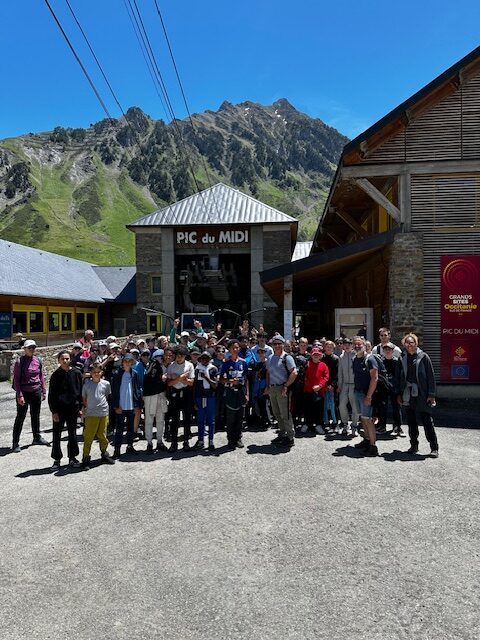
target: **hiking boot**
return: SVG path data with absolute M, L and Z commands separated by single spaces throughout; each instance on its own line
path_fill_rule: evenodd
M 82 463 L 82 467 L 84 471 L 90 470 L 90 460 L 91 460 L 90 456 L 83 458 Z
M 61 466 L 61 461 L 59 460 L 54 460 L 54 461 L 50 469 L 53 471 L 57 471 L 60 470 Z
M 412 454 L 417 454 L 418 452 L 418 445 L 413 445 L 408 449 L 407 453 Z
M 13 454 L 14 453 L 20 453 L 21 451 L 21 449 L 19 445 L 14 445 L 11 450 Z
M 209 441 L 208 450 L 210 452 L 216 451 L 215 450 L 215 446 L 213 442 L 214 441 Z
M 203 440 L 200 440 L 199 438 L 193 447 L 194 450 L 203 450 L 205 447 Z
M 271 441 L 271 444 L 277 444 L 281 442 L 285 439 L 285 435 L 279 435 Z
M 71 459 L 70 458 L 68 465 L 71 468 L 79 468 L 81 465 L 81 463 L 75 458 Z
M 401 427 L 398 427 L 396 430 L 396 435 L 402 438 L 405 438 L 406 436 L 405 432 L 403 431 Z
M 242 440 L 243 439 L 239 439 L 236 444 L 236 447 L 239 448 L 244 448 L 245 445 L 244 444 Z
M 128 445 L 126 449 L 126 453 L 132 455 L 137 455 L 138 453 L 138 451 L 132 446 L 134 445 Z
M 115 464 L 115 461 L 106 451 L 101 453 L 101 458 L 105 463 L 110 464 Z
M 319 435 L 325 435 L 325 430 L 321 425 L 317 425 L 315 429 L 316 433 Z
M 41 436 L 39 436 L 33 439 L 32 445 L 41 445 L 50 447 L 51 445 L 48 441 Z
M 115 448 L 114 450 L 113 459 L 119 459 L 121 454 L 120 448 Z
M 368 440 L 364 439 L 363 440 L 355 445 L 354 446 L 355 448 L 360 449 L 367 449 L 370 447 L 370 443 Z
M 368 448 L 365 449 L 364 455 L 367 457 L 374 457 L 378 456 L 378 449 L 376 445 L 369 445 Z

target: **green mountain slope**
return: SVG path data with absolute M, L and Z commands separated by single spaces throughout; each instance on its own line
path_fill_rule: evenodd
M 0 141 L 0 237 L 100 264 L 132 264 L 134 260 L 134 235 L 125 229 L 126 224 L 158 208 L 194 193 L 197 187 L 204 188 L 221 180 L 236 187 L 300 220 L 300 239 L 308 239 L 313 235 L 340 152 L 347 139 L 332 128 L 295 110 L 285 99 L 266 107 L 248 102 L 237 105 L 223 103 L 219 110 L 194 115 L 195 135 L 188 121 L 178 121 L 166 125 L 162 120 L 154 121 L 137 108 L 129 108 L 126 119 L 100 121 L 86 129 L 65 129 L 58 127 L 52 132 L 26 135 Z

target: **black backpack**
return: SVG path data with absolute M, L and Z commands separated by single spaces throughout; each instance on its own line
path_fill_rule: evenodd
M 372 353 L 373 357 L 376 359 L 378 366 L 378 378 L 377 385 L 372 398 L 372 404 L 374 405 L 384 401 L 387 396 L 393 391 L 393 386 L 389 379 L 388 380 L 387 372 L 382 359 L 378 354 Z

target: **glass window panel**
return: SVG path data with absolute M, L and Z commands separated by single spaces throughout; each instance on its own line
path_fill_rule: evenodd
M 95 324 L 95 314 L 93 313 L 87 313 L 86 315 L 87 321 L 86 319 L 87 325 L 86 329 L 94 330 L 96 329 Z
M 147 327 L 148 332 L 153 333 L 157 332 L 157 316 L 152 316 L 152 315 L 147 317 L 147 323 L 148 329 Z
M 85 314 L 83 313 L 77 313 L 76 316 L 76 327 L 77 331 L 80 330 L 84 330 L 86 329 L 85 324 Z
M 27 333 L 27 312 L 17 312 L 13 311 L 13 333 Z
M 57 312 L 49 312 L 49 332 L 58 332 L 60 329 L 60 314 Z
M 72 314 L 70 313 L 63 313 L 61 314 L 62 322 L 62 331 L 71 331 L 72 329 Z
M 151 288 L 152 294 L 161 294 L 161 276 L 151 276 Z
M 29 315 L 30 319 L 29 324 L 30 324 L 29 331 L 31 333 L 43 333 L 44 329 L 44 318 L 42 312 L 37 312 L 31 311 Z

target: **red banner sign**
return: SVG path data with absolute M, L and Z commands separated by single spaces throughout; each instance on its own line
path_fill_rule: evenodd
M 441 263 L 441 381 L 451 383 L 459 382 L 480 383 L 480 256 L 441 256 Z

